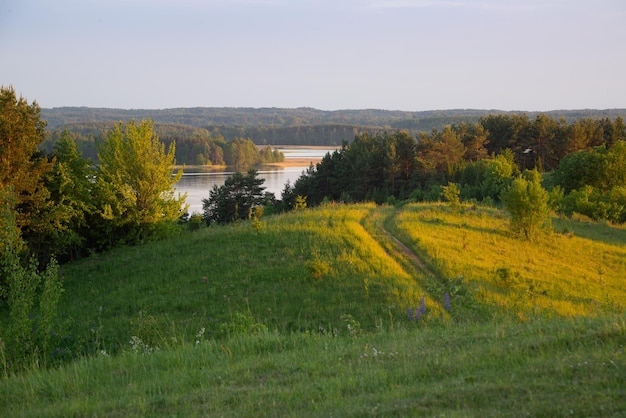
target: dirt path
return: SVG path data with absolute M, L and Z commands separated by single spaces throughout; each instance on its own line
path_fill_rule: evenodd
M 416 267 L 428 276 L 436 277 L 434 273 L 423 261 L 420 257 L 404 244 L 396 237 L 383 227 L 382 231 L 389 236 L 396 245 L 401 251 L 406 258 Z
M 389 255 L 395 258 L 400 257 L 418 271 L 419 271 L 426 277 L 437 278 L 437 276 L 418 255 L 402 242 L 387 229 L 385 228 L 385 224 L 395 215 L 396 211 L 389 211 L 389 213 L 382 214 L 382 211 L 378 211 L 372 214 L 372 219 L 367 222 L 370 226 L 369 232 L 385 249 Z M 383 241 L 391 243 L 387 246 Z

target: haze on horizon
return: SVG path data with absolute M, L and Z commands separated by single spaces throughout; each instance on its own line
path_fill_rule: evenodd
M 518 0 L 58 0 L 1 0 L 0 5 L 0 85 L 12 85 L 18 93 L 45 108 L 67 106 L 149 109 L 185 107 L 311 107 L 326 110 L 371 108 L 410 111 L 465 108 L 538 111 L 559 109 L 626 108 L 626 54 L 622 51 L 626 35 L 626 2 L 619 0 Z

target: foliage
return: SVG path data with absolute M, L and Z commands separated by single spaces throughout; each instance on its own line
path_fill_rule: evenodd
M 559 202 L 559 210 L 570 217 L 574 213 L 583 214 L 595 220 L 603 219 L 618 223 L 626 223 L 626 194 L 624 185 L 626 184 L 626 141 L 617 140 L 611 148 L 607 149 L 603 146 L 597 147 L 590 151 L 578 151 L 565 157 L 551 176 L 551 182 L 556 187 L 560 187 L 567 192 Z
M 241 313 L 237 312 L 232 316 L 230 320 L 221 324 L 218 335 L 222 337 L 231 337 L 237 335 L 260 335 L 265 333 L 268 331 L 267 326 L 255 320 L 253 316 L 249 313 Z
M 616 223 L 626 223 L 626 187 L 615 187 L 607 192 L 603 192 L 590 186 L 585 186 L 575 190 L 561 198 L 559 202 L 559 211 L 567 216 L 571 217 L 576 213 L 586 216 L 594 220 L 606 220 Z
M 99 152 L 100 165 L 97 180 L 97 186 L 101 193 L 102 201 L 100 205 L 102 217 L 111 223 L 114 227 L 133 232 L 139 241 L 153 234 L 155 225 L 175 221 L 187 210 L 183 207 L 186 196 L 175 196 L 174 185 L 183 174 L 180 169 L 176 175 L 172 176 L 171 168 L 174 163 L 175 148 L 172 144 L 166 153 L 163 143 L 153 131 L 153 122 L 143 120 L 138 126 L 132 121 L 125 126 L 120 123 L 109 133 Z
M 495 200 L 499 200 L 503 192 L 507 190 L 514 178 L 519 172 L 518 168 L 515 163 L 513 153 L 507 149 L 500 154 L 491 158 L 487 162 L 483 179 L 481 185 L 481 190 L 483 198 L 489 197 Z
M 261 206 L 265 202 L 264 187 L 261 187 L 265 180 L 258 177 L 256 170 L 250 169 L 245 177 L 242 173 L 237 172 L 227 178 L 223 186 L 219 186 L 215 185 L 211 191 L 209 199 L 203 199 L 203 219 L 207 224 L 212 222 L 225 223 L 247 219 L 253 215 L 256 208 Z
M 299 210 L 306 209 L 307 205 L 306 200 L 306 196 L 297 195 L 295 201 L 294 210 Z
M 444 200 L 448 202 L 451 207 L 457 209 L 460 204 L 460 190 L 457 184 L 451 182 L 446 186 L 442 186 L 442 196 Z
M 2 205 L 0 216 L 8 226 L 8 235 L 4 250 L 0 257 L 0 271 L 4 280 L 0 285 L 0 295 L 5 295 L 9 313 L 9 323 L 0 329 L 0 353 L 5 360 L 2 365 L 4 374 L 13 373 L 39 362 L 45 364 L 48 359 L 51 338 L 57 312 L 57 306 L 63 289 L 59 278 L 58 265 L 55 259 L 51 259 L 44 272 L 38 272 L 38 263 L 33 257 L 27 267 L 22 266 L 18 252 L 21 245 L 17 232 L 14 208 L 9 201 L 7 205 Z
M 6 192 L 11 189 L 14 197 L 15 220 L 21 236 L 27 244 L 30 251 L 38 256 L 41 245 L 42 237 L 54 231 L 59 222 L 59 215 L 50 198 L 50 193 L 44 183 L 44 175 L 52 170 L 53 166 L 38 149 L 38 145 L 44 140 L 46 122 L 41 119 L 41 111 L 36 102 L 29 104 L 26 99 L 16 97 L 15 90 L 11 87 L 0 87 L 0 188 Z M 0 225 L 3 230 L 5 225 Z
M 54 145 L 53 158 L 55 163 L 52 171 L 45 176 L 45 182 L 55 206 L 55 210 L 63 221 L 58 223 L 56 229 L 45 238 L 44 245 L 48 250 L 62 259 L 74 259 L 79 257 L 83 248 L 91 243 L 89 239 L 93 235 L 96 224 L 93 220 L 99 216 L 95 203 L 97 199 L 93 184 L 96 177 L 96 171 L 89 160 L 83 157 L 78 151 L 72 134 L 65 131 Z
M 237 171 L 245 171 L 258 165 L 261 161 L 261 156 L 255 144 L 249 139 L 236 138 L 228 144 L 226 155 L 226 164 L 232 167 Z
M 516 177 L 509 189 L 503 192 L 501 198 L 506 209 L 511 214 L 511 230 L 517 234 L 528 240 L 533 241 L 551 229 L 549 199 L 549 193 L 541 186 L 541 175 L 536 171 L 526 171 L 523 176 Z
M 441 132 L 434 130 L 430 136 L 424 133 L 420 134 L 420 139 L 417 145 L 417 158 L 422 166 L 423 171 L 427 173 L 431 172 L 444 173 L 451 167 L 459 163 L 463 158 L 466 153 L 466 149 L 457 130 L 450 126 L 446 126 Z

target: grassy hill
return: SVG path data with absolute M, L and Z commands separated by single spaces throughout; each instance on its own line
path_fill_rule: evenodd
M 556 415 L 615 416 L 626 411 L 626 315 L 626 228 L 575 220 L 554 220 L 557 233 L 539 243 L 524 243 L 508 235 L 506 215 L 497 209 L 465 206 L 459 212 L 440 204 L 413 204 L 400 209 L 370 205 L 332 205 L 229 226 L 209 228 L 168 240 L 117 250 L 63 266 L 64 291 L 59 314 L 63 325 L 55 339 L 59 368 L 38 368 L 0 380 L 1 416 L 194 416 L 402 416 L 411 415 L 484 416 Z

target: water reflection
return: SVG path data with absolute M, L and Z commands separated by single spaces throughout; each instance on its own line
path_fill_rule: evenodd
M 274 193 L 279 200 L 287 180 L 293 185 L 303 172 L 308 169 L 311 161 L 317 162 L 323 158 L 327 153 L 334 152 L 338 147 L 283 147 L 278 148 L 285 156 L 285 160 L 299 163 L 301 162 L 306 165 L 281 168 L 274 167 L 257 170 L 258 177 L 266 180 L 263 184 L 266 192 Z M 202 213 L 202 199 L 208 198 L 214 185 L 222 186 L 227 178 L 235 172 L 216 170 L 210 167 L 185 168 L 183 176 L 176 186 L 176 191 L 188 194 L 186 202 L 190 205 L 189 213 Z
M 198 168 L 186 168 L 182 177 L 175 187 L 177 192 L 186 193 L 188 194 L 186 202 L 190 205 L 189 210 L 190 213 L 202 213 L 202 199 L 208 198 L 213 185 L 222 186 L 227 178 L 235 172 L 231 171 L 220 171 L 212 170 L 211 167 L 200 167 Z M 287 180 L 293 185 L 307 167 L 294 167 L 266 169 L 257 170 L 258 177 L 265 180 L 262 186 L 265 187 L 265 191 L 273 193 L 279 200 Z

